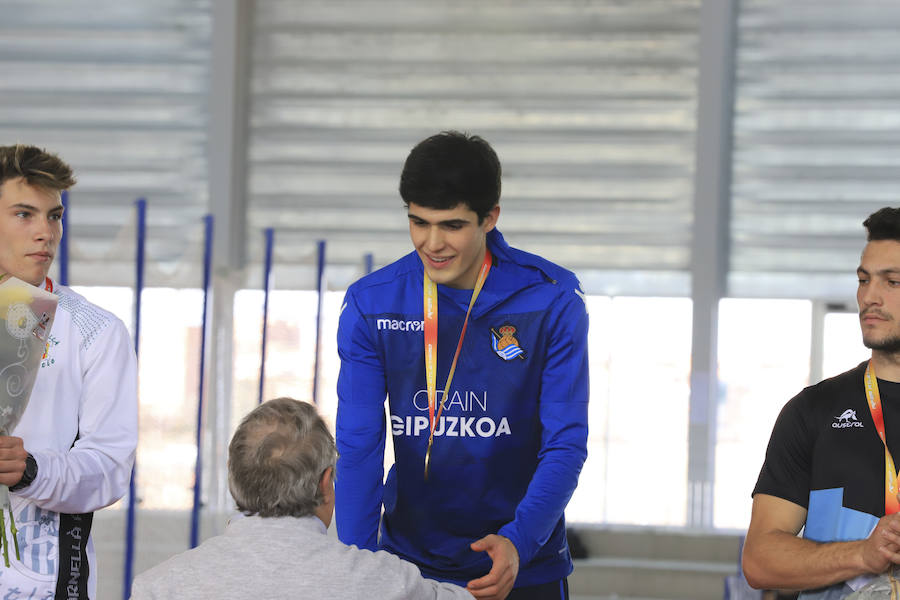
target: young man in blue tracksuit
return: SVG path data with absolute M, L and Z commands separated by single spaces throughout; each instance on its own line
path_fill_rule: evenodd
M 338 381 L 336 511 L 339 539 L 369 549 L 383 548 L 417 564 L 425 576 L 462 584 L 478 599 L 568 598 L 566 579 L 572 568 L 565 532 L 564 509 L 573 492 L 586 454 L 588 385 L 587 318 L 583 292 L 574 274 L 537 256 L 509 247 L 497 229 L 501 168 L 495 152 L 482 138 L 448 131 L 424 140 L 411 151 L 401 175 L 400 193 L 408 209 L 410 235 L 416 251 L 354 283 L 346 293 L 337 336 L 342 369 Z M 383 485 L 383 455 L 387 430 L 393 437 L 395 463 Z M 384 417 L 384 397 L 389 399 L 389 419 Z

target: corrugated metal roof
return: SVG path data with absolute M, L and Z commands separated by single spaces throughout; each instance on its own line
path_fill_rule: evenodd
M 344 266 L 347 280 L 361 274 L 364 253 L 373 252 L 376 265 L 387 263 L 412 249 L 397 185 L 404 160 L 414 143 L 442 129 L 459 129 L 482 135 L 494 146 L 504 166 L 501 229 L 511 243 L 577 270 L 596 291 L 635 289 L 635 273 L 654 277 L 660 293 L 687 293 L 693 198 L 692 186 L 697 74 L 698 1 L 598 2 L 422 2 L 395 0 L 387 2 L 332 1 L 270 1 L 257 4 L 252 59 L 248 255 L 259 263 L 263 245 L 254 230 L 276 227 L 276 258 L 282 268 L 279 286 L 310 285 L 311 269 L 287 270 L 286 265 L 312 264 L 316 239 L 327 239 L 329 266 Z
M 865 241 L 863 218 L 884 205 L 900 205 L 900 5 L 893 1 L 869 0 L 849 3 L 838 0 L 776 2 L 769 0 L 744 0 L 741 4 L 737 74 L 731 231 L 732 243 L 730 293 L 734 295 L 781 295 L 805 297 L 852 297 L 859 254 Z
M 56 152 L 73 167 L 80 182 L 72 189 L 68 219 L 71 244 L 70 280 L 74 283 L 132 285 L 134 268 L 134 243 L 123 229 L 134 221 L 134 201 L 140 196 L 148 199 L 148 284 L 199 285 L 201 263 L 183 264 L 166 274 L 156 267 L 160 263 L 186 263 L 184 257 L 196 254 L 200 220 L 208 206 L 206 133 L 211 20 L 208 0 L 170 0 L 149 3 L 124 3 L 105 0 L 74 4 L 60 0 L 3 2 L 0 26 L 0 143 L 31 143 Z

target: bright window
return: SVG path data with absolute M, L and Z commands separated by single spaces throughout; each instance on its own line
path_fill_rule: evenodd
M 313 381 L 315 368 L 317 293 L 313 291 L 278 291 L 270 292 L 267 331 L 267 343 L 263 400 L 285 396 L 308 402 L 313 402 Z M 234 397 L 232 421 L 233 429 L 244 415 L 255 407 L 259 401 L 259 385 L 264 294 L 258 290 L 243 290 L 236 293 L 234 305 Z M 331 292 L 324 294 L 319 359 L 318 402 L 320 411 L 332 427 L 336 410 L 336 386 L 339 363 L 336 346 L 336 335 L 340 306 L 344 292 Z
M 200 334 L 202 322 L 203 295 L 200 289 L 146 288 L 143 293 L 140 336 L 139 375 L 139 441 L 137 453 L 137 495 L 142 509 L 188 509 L 192 506 L 196 447 L 196 427 L 198 398 Z M 133 289 L 120 287 L 75 287 L 76 291 L 94 303 L 116 314 L 129 328 L 133 335 Z
M 588 457 L 579 480 L 579 485 L 566 511 L 567 521 L 651 525 L 684 525 L 686 516 L 687 443 L 692 302 L 685 298 L 588 297 L 590 321 L 589 348 L 591 386 Z
M 860 323 L 857 313 L 831 312 L 825 315 L 824 323 L 823 358 L 823 377 L 828 378 L 847 371 L 870 357 L 871 353 L 862 343 Z
M 723 299 L 719 306 L 719 368 L 720 390 L 717 431 L 714 513 L 715 527 L 745 528 L 749 522 L 752 490 L 757 479 L 774 422 L 783 405 L 809 383 L 812 302 L 804 300 Z

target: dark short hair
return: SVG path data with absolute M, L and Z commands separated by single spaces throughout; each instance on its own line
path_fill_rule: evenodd
M 862 223 L 867 231 L 867 241 L 890 240 L 900 241 L 900 208 L 884 207 L 873 213 Z
M 302 517 L 311 515 L 323 501 L 319 483 L 325 471 L 336 464 L 337 456 L 334 439 L 325 423 L 312 405 L 289 398 L 280 398 L 263 403 L 243 418 L 229 445 L 228 466 L 229 488 L 239 509 L 246 514 L 267 517 L 293 516 Z
M 451 209 L 463 204 L 477 214 L 480 223 L 499 202 L 501 191 L 501 167 L 498 157 L 488 142 L 476 135 L 470 135 L 456 131 L 445 131 L 428 138 L 416 145 L 408 155 L 401 175 L 399 190 L 405 205 L 414 204 L 433 209 Z
M 8 146 L 0 146 L 0 185 L 9 180 L 23 178 L 28 185 L 43 189 L 52 192 L 60 192 L 73 186 L 76 182 L 71 167 L 56 155 L 32 145 L 15 144 Z

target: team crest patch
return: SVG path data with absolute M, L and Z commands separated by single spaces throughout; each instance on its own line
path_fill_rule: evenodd
M 526 358 L 525 352 L 521 347 L 518 340 L 515 336 L 517 328 L 510 324 L 505 324 L 498 328 L 491 328 L 491 342 L 493 351 L 503 360 L 508 361 L 518 358 L 522 360 Z

